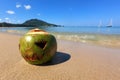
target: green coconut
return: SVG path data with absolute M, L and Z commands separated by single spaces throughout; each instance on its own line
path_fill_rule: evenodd
M 22 37 L 20 38 L 19 49 L 23 58 L 29 63 L 32 64 L 42 64 L 47 62 L 50 61 L 55 54 L 57 49 L 57 43 L 55 37 L 47 32 L 43 30 L 38 29 L 35 29 L 31 30 Z

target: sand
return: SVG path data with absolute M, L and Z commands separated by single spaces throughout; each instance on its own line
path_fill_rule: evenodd
M 57 40 L 58 46 L 58 51 L 53 59 L 50 63 L 44 65 L 40 65 L 38 66 L 29 64 L 21 57 L 18 46 L 19 42 L 20 36 L 3 33 L 0 33 L 0 80 L 120 80 L 120 49 L 116 49 L 103 47 L 90 45 L 76 42 L 61 40 Z

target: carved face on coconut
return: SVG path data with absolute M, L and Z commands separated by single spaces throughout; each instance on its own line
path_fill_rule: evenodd
M 48 33 L 43 30 L 38 29 L 34 29 L 30 31 L 21 38 L 20 41 L 19 48 L 22 56 L 28 63 L 33 64 L 42 64 L 48 62 L 53 57 L 56 52 L 57 48 L 57 45 L 56 40 L 54 36 Z

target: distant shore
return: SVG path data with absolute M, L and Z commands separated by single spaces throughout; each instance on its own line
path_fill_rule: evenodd
M 75 42 L 64 40 L 57 40 L 58 46 L 57 52 L 52 61 L 53 62 L 45 65 L 43 65 L 37 66 L 29 64 L 21 57 L 18 46 L 19 42 L 19 40 L 21 36 L 13 35 L 5 33 L 0 33 L 0 70 L 0 80 L 119 80 L 120 78 L 120 49 L 107 48 L 103 47 L 94 46 L 85 44 L 79 42 Z
M 35 27 L 46 26 L 51 27 L 49 26 L 56 27 L 63 27 L 60 25 L 53 24 L 43 21 L 44 20 L 34 19 L 29 19 L 31 20 L 27 20 L 23 23 L 18 23 L 20 24 L 16 23 L 16 24 L 4 22 L 0 23 L 0 27 Z

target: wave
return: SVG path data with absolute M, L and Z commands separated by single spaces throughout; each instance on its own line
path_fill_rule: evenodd
M 118 35 L 109 35 L 95 34 L 52 34 L 55 35 L 56 38 L 59 39 L 68 40 L 72 41 L 85 43 L 89 44 L 102 46 L 107 47 L 116 48 L 120 48 L 120 36 Z
M 76 34 L 78 33 L 67 33 L 53 32 L 49 32 L 52 34 L 58 39 L 67 40 L 72 41 L 85 43 L 90 44 L 102 46 L 106 47 L 110 47 L 114 48 L 112 47 L 116 48 L 120 48 L 120 35 L 109 35 L 99 34 L 95 34 L 83 33 L 85 34 L 81 33 Z M 6 32 L 15 34 L 19 34 L 22 35 L 26 33 L 28 31 L 22 30 L 16 30 L 8 29 L 6 30 L 0 30 L 2 32 Z

